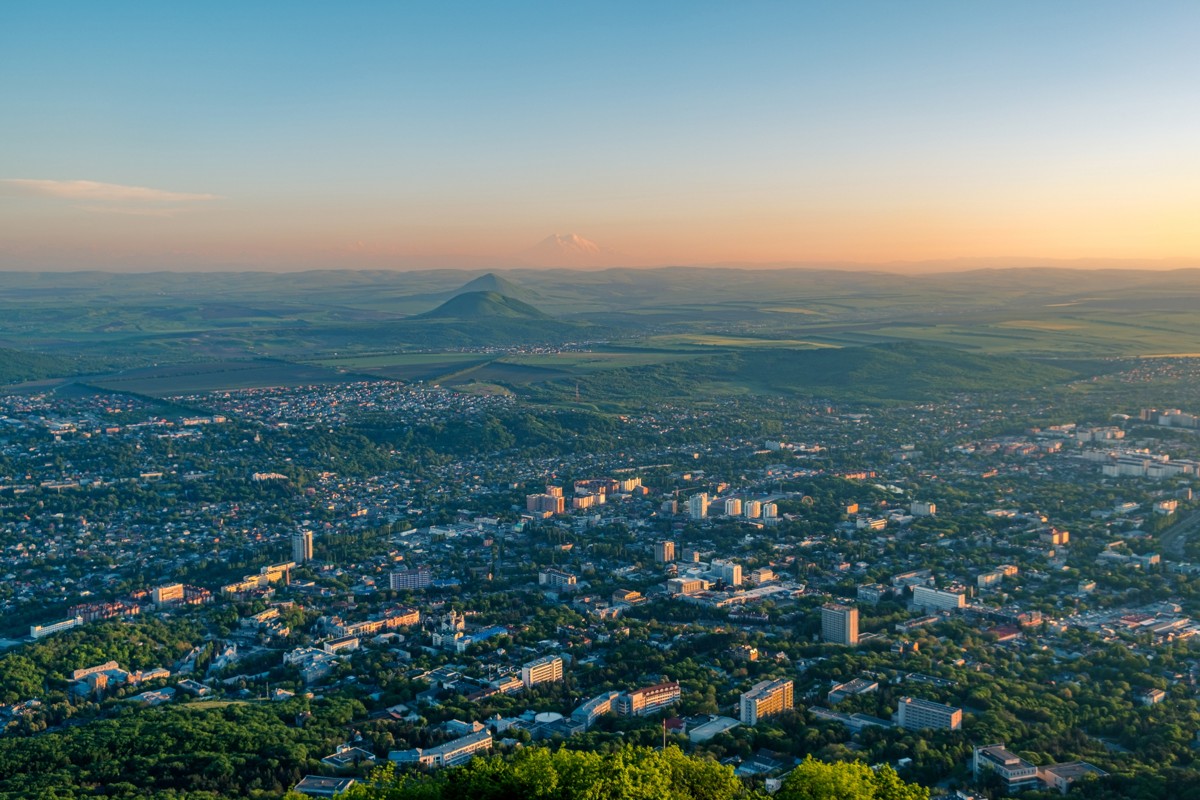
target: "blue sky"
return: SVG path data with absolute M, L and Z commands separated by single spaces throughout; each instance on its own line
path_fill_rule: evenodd
M 1193 55 L 1200 5 L 1084 2 L 970 3 L 69 3 L 41 2 L 7 7 L 0 31 L 0 223 L 0 266 L 8 268 L 144 268 L 501 265 L 549 233 L 575 231 L 614 249 L 632 264 L 780 261 L 881 261 L 990 256 L 1160 258 L 1200 256 L 1200 228 L 1193 219 L 1200 193 L 1199 61 Z

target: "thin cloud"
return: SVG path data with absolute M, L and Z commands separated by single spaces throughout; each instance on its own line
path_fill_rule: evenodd
M 51 197 L 75 201 L 126 203 L 184 203 L 210 201 L 224 199 L 217 195 L 202 193 L 174 192 L 146 187 L 123 185 L 84 180 L 45 180 L 8 178 L 0 181 L 18 194 Z
M 180 209 L 168 207 L 147 207 L 125 206 L 118 205 L 108 206 L 85 205 L 75 207 L 80 210 L 91 213 L 114 214 L 137 216 L 162 217 L 174 217 Z

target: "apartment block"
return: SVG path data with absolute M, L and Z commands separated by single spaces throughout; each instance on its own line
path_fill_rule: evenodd
M 913 605 L 928 611 L 941 611 L 961 609 L 965 607 L 965 595 L 959 592 L 937 590 L 927 586 L 918 585 L 913 587 Z
M 522 682 L 527 689 L 538 684 L 563 680 L 563 662 L 561 657 L 551 655 L 542 657 L 526 663 L 522 667 Z
M 849 646 L 857 645 L 859 639 L 858 626 L 858 610 L 850 606 L 830 603 L 823 606 L 821 610 L 822 634 L 822 641 Z
M 740 696 L 740 719 L 743 724 L 754 726 L 759 720 L 794 709 L 794 689 L 792 680 L 760 681 L 749 691 Z

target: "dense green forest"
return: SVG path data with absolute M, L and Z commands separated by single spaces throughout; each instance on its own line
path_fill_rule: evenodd
M 570 750 L 524 749 L 509 757 L 477 758 L 464 767 L 431 774 L 414 773 L 397 776 L 388 767 L 378 771 L 372 785 L 354 787 L 346 797 L 359 800 L 500 800 L 515 798 L 551 800 L 736 800 L 768 796 L 759 787 L 751 787 L 735 776 L 732 768 L 708 759 L 688 756 L 673 746 L 660 751 L 645 747 L 627 747 L 605 754 Z M 780 800 L 927 800 L 928 789 L 904 782 L 887 766 L 874 771 L 858 763 L 827 764 L 809 758 L 790 774 L 774 797 Z

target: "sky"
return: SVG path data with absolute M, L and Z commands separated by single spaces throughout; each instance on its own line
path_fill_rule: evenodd
M 576 233 L 603 246 L 608 262 L 625 264 L 883 263 L 982 258 L 1200 260 L 1200 58 L 1195 58 L 1200 2 L 920 2 L 704 2 L 468 2 L 60 2 L 8 3 L 0 29 L 0 269 L 258 269 L 484 267 L 519 266 L 548 234 Z

